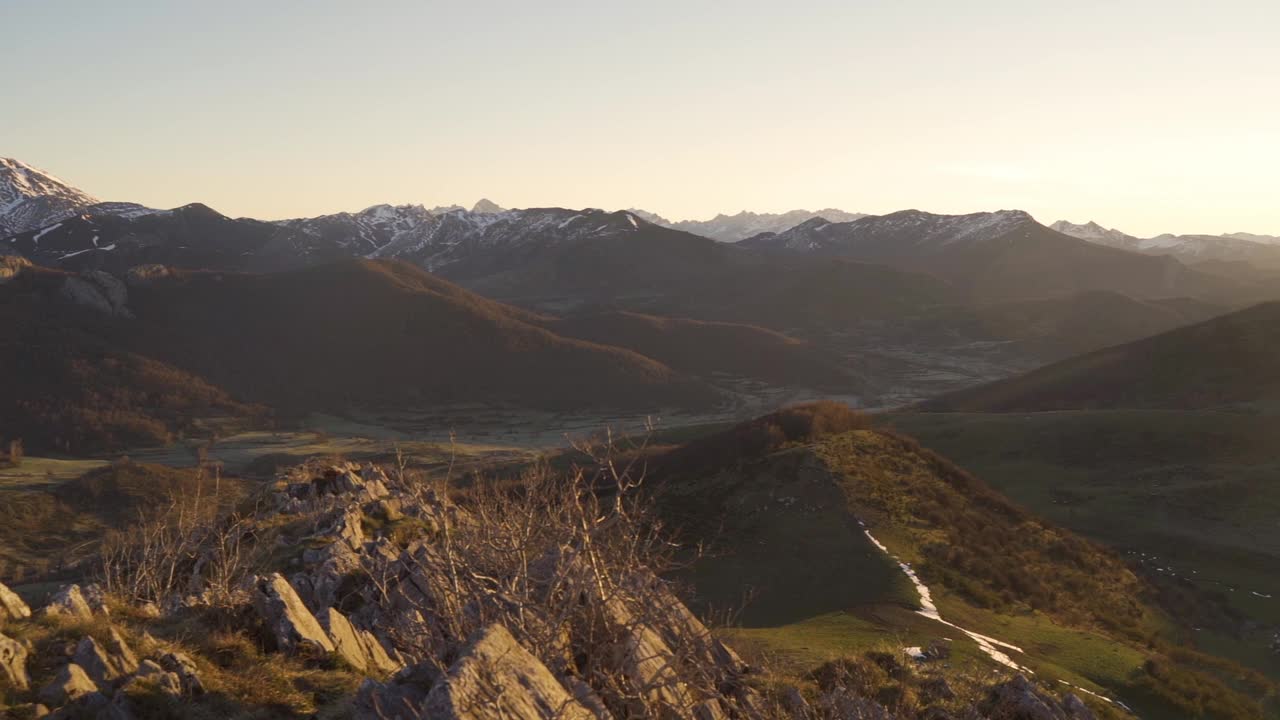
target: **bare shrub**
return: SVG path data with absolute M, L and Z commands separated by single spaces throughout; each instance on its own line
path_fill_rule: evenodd
M 193 494 L 170 491 L 167 501 L 158 507 L 138 510 L 136 522 L 106 534 L 100 546 L 99 581 L 107 592 L 132 601 L 163 603 L 175 597 L 198 595 L 210 604 L 229 604 L 242 580 L 254 570 L 262 567 L 269 544 L 261 542 L 262 529 L 255 520 L 256 512 L 229 506 L 222 492 L 221 473 L 215 469 L 211 480 L 200 471 Z
M 724 689 L 739 682 L 740 662 L 682 605 L 658 574 L 673 568 L 676 550 L 643 498 L 643 446 L 608 435 L 599 442 L 576 445 L 584 460 L 566 472 L 557 472 L 544 463 L 533 466 L 516 483 L 476 482 L 458 503 L 443 513 L 435 541 L 409 547 L 372 579 L 381 594 L 377 602 L 387 614 L 421 619 L 392 627 L 397 648 L 444 671 L 465 639 L 492 623 L 502 624 L 556 674 L 582 683 L 619 717 L 686 716 L 696 705 L 724 696 Z M 450 493 L 449 474 L 440 482 L 410 476 L 400 467 L 400 473 L 424 506 L 442 504 Z

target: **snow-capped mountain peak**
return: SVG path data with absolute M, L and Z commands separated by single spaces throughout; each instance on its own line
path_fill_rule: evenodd
M 916 210 L 905 210 L 880 216 L 865 216 L 849 222 L 830 222 L 820 217 L 812 218 L 782 232 L 763 233 L 743 241 L 744 246 L 798 252 L 836 253 L 871 250 L 895 254 L 917 252 L 931 252 L 945 248 L 974 245 L 1004 236 L 1021 226 L 1036 223 L 1028 213 L 1018 210 L 1006 210 L 958 215 L 942 215 Z
M 15 159 L 0 158 L 0 237 L 40 228 L 72 216 L 84 208 L 96 204 L 99 200 L 52 175 Z
M 709 220 L 692 220 L 672 221 L 656 213 L 633 208 L 629 212 L 651 223 L 726 242 L 735 242 L 764 233 L 779 233 L 815 218 L 821 218 L 834 223 L 849 222 L 866 216 L 862 214 L 831 208 L 816 211 L 794 210 L 782 213 L 759 213 L 745 210 L 732 215 L 721 213 Z
M 33 167 L 15 159 L 7 158 L 0 158 L 0 212 L 7 210 L 12 205 L 24 200 L 40 196 L 59 196 L 87 205 L 95 204 L 100 201 L 47 172 Z
M 1073 223 L 1063 220 L 1053 223 L 1050 228 L 1060 233 L 1099 244 L 1109 245 L 1113 247 L 1132 248 L 1137 243 L 1137 238 L 1115 229 L 1108 229 L 1093 221 L 1082 224 Z

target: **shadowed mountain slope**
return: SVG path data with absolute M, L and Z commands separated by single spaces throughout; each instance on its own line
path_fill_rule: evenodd
M 1280 303 L 1267 303 L 1149 338 L 1083 355 L 1007 380 L 954 393 L 922 404 L 926 410 L 999 412 L 1078 409 L 1137 408 L 1198 409 L 1238 403 L 1271 403 L 1280 398 Z

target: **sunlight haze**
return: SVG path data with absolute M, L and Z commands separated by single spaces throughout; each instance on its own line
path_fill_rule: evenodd
M 1280 5 L 1266 1 L 1025 3 L 1005 2 L 796 2 L 782 7 L 752 3 L 538 3 L 328 2 L 116 3 L 7 1 L 0 4 L 9 70 L 0 77 L 0 156 L 19 157 L 101 197 L 167 207 L 198 201 L 234 216 L 281 218 L 353 210 L 376 203 L 471 204 L 483 196 L 507 207 L 642 208 L 675 220 L 726 213 L 834 207 L 877 215 L 911 207 L 947 214 L 1019 207 L 1043 222 L 1091 220 L 1135 234 L 1248 232 L 1280 234 L 1275 175 L 1280 167 L 1280 49 L 1275 42 Z

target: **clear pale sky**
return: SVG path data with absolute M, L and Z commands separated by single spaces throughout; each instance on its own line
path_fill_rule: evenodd
M 1020 207 L 1044 222 L 1094 220 L 1138 234 L 1245 231 L 1280 234 L 1280 3 L 1273 0 L 1056 2 L 1024 1 L 769 2 L 380 2 L 0 0 L 4 69 L 0 76 L 0 153 L 39 166 L 100 197 L 168 207 L 199 200 L 229 214 L 276 218 L 361 208 L 376 203 L 469 204 L 484 196 L 507 206 L 642 207 L 678 220 L 735 211 L 829 207 L 876 213 L 913 207 L 942 213 Z

